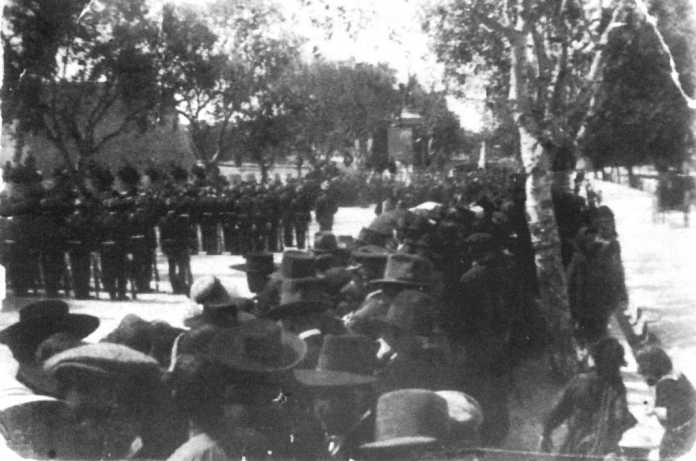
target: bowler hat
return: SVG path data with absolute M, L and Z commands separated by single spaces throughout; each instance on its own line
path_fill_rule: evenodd
M 325 335 L 319 355 L 316 369 L 300 369 L 294 371 L 296 379 L 301 383 L 310 387 L 326 387 L 353 386 L 373 383 L 376 379 L 373 375 L 376 367 L 376 356 L 378 344 L 365 336 L 348 334 L 338 335 Z
M 123 345 L 103 342 L 103 343 L 88 344 L 61 352 L 48 359 L 44 364 L 44 370 L 52 374 L 60 381 L 74 379 L 74 372 L 81 372 L 108 378 L 159 378 L 160 370 L 158 363 L 154 358 Z
M 230 368 L 238 371 L 256 373 L 269 373 L 287 371 L 293 368 L 303 360 L 307 350 L 306 345 L 302 339 L 284 330 L 275 322 L 263 319 L 256 319 L 244 323 L 236 328 L 218 330 L 209 341 L 206 348 L 209 357 Z
M 432 284 L 432 279 L 433 267 L 430 261 L 418 255 L 404 254 L 390 254 L 385 267 L 384 276 L 380 279 L 373 280 L 369 283 L 386 283 L 407 286 L 426 286 Z
M 99 327 L 99 321 L 97 317 L 85 314 L 76 314 L 70 313 L 68 304 L 61 300 L 48 299 L 34 302 L 22 307 L 19 312 L 19 321 L 0 331 L 0 343 L 6 344 L 11 347 L 15 345 L 21 345 L 35 348 L 42 341 L 57 332 L 66 332 L 79 339 L 85 338 Z
M 313 278 L 306 278 L 302 279 L 284 279 L 281 284 L 279 300 L 279 304 L 271 308 L 263 317 L 275 320 L 289 317 L 306 315 L 314 313 L 324 312 L 331 307 L 331 300 L 326 290 L 327 286 L 325 279 Z
M 404 389 L 386 393 L 379 397 L 376 408 L 375 431 L 375 441 L 361 445 L 360 449 L 369 451 L 402 448 L 412 448 L 434 444 L 448 436 L 450 423 L 447 403 L 445 399 L 432 391 L 421 389 Z

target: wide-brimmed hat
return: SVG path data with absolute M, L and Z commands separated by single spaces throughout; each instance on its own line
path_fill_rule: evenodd
M 434 444 L 448 437 L 450 424 L 447 401 L 433 391 L 421 389 L 404 389 L 386 393 L 379 397 L 376 408 L 375 431 L 375 441 L 359 446 L 363 450 L 370 451 L 403 448 L 412 448 Z
M 397 329 L 401 331 L 412 333 L 424 336 L 429 336 L 432 332 L 435 309 L 435 302 L 434 298 L 420 291 L 409 289 L 401 292 L 393 299 L 384 318 L 378 319 L 386 325 Z
M 331 307 L 331 299 L 327 292 L 327 283 L 324 279 L 316 278 L 303 278 L 301 279 L 284 279 L 281 284 L 279 298 L 279 303 L 264 314 L 264 317 L 275 320 L 290 317 L 302 316 L 325 311 Z
M 384 246 L 387 242 L 392 236 L 391 233 L 384 234 L 372 229 L 366 228 L 362 228 L 359 232 L 357 239 L 358 243 L 364 245 L 369 245 Z
M 313 252 L 317 254 L 334 253 L 338 248 L 338 241 L 336 237 L 332 232 L 326 231 L 320 231 L 314 234 L 314 243 Z
M 294 371 L 296 379 L 302 384 L 311 387 L 324 387 L 355 386 L 373 383 L 376 379 L 373 375 L 376 367 L 376 356 L 378 344 L 365 336 L 348 334 L 340 335 L 329 335 L 325 336 L 319 355 L 316 369 L 303 369 Z
M 314 256 L 307 252 L 296 250 L 286 250 L 282 256 L 279 273 L 280 278 L 287 279 L 304 279 L 316 277 L 315 264 L 314 266 L 315 260 Z
M 190 289 L 190 296 L 193 301 L 202 306 L 202 310 L 187 313 L 183 323 L 188 327 L 193 328 L 205 324 L 211 324 L 223 327 L 235 327 L 241 322 L 250 320 L 255 317 L 243 310 L 252 302 L 235 292 L 231 293 L 225 288 L 217 277 L 211 276 L 205 276 L 196 280 Z
M 256 272 L 266 274 L 270 274 L 278 269 L 280 266 L 274 263 L 273 254 L 269 252 L 257 252 L 244 255 L 246 262 L 239 264 L 230 266 L 230 268 L 244 272 Z
M 386 261 L 390 253 L 387 249 L 381 246 L 375 245 L 363 245 L 356 248 L 352 251 L 352 255 L 355 260 L 360 262 L 373 260 L 382 261 L 386 264 Z
M 136 378 L 140 379 L 160 377 L 160 370 L 158 363 L 154 358 L 123 345 L 104 342 L 102 343 L 89 344 L 64 351 L 53 356 L 45 362 L 44 369 L 61 381 L 73 379 L 81 373 L 100 376 L 106 378 Z
M 34 302 L 22 307 L 19 311 L 19 321 L 0 331 L 0 342 L 12 347 L 14 345 L 23 345 L 36 347 L 42 341 L 57 332 L 67 332 L 79 339 L 85 338 L 97 329 L 100 323 L 98 318 L 91 315 L 70 313 L 68 304 L 61 300 L 46 299 Z
M 373 280 L 369 283 L 383 283 L 396 284 L 406 286 L 427 286 L 432 283 L 433 271 L 433 264 L 427 259 L 417 255 L 399 253 L 389 255 L 386 263 L 383 278 Z
M 231 369 L 244 372 L 259 373 L 271 373 L 291 370 L 304 359 L 307 349 L 305 342 L 295 335 L 284 330 L 275 322 L 263 319 L 257 319 L 241 324 L 238 328 L 222 329 L 213 334 L 206 347 L 208 356 Z

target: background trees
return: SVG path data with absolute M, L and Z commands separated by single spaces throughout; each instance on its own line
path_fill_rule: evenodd
M 63 155 L 66 165 L 74 166 L 76 158 L 86 158 L 103 148 L 105 144 L 132 128 L 146 129 L 159 102 L 156 81 L 155 53 L 158 27 L 150 20 L 145 0 L 120 0 L 105 2 L 64 1 L 28 2 L 18 0 L 5 10 L 9 33 L 3 36 L 6 72 L 3 83 L 3 114 L 6 119 L 15 120 L 20 149 L 22 136 L 26 133 L 40 133 L 50 140 Z
M 512 116 L 519 140 L 520 156 L 527 174 L 527 215 L 535 251 L 540 287 L 540 301 L 556 340 L 566 352 L 564 359 L 571 359 L 571 348 L 565 343 L 569 326 L 568 303 L 560 256 L 559 238 L 552 205 L 552 186 L 555 179 L 563 178 L 563 171 L 573 168 L 578 145 L 583 145 L 593 134 L 587 122 L 593 120 L 603 101 L 601 89 L 602 77 L 613 53 L 622 53 L 634 32 L 634 24 L 641 23 L 649 25 L 654 39 L 659 39 L 659 29 L 654 27 L 642 1 L 619 0 L 608 3 L 576 0 L 511 0 L 504 2 L 489 0 L 448 0 L 430 10 L 425 26 L 436 42 L 436 51 L 454 80 L 461 82 L 474 72 L 486 72 L 490 82 L 488 92 L 494 108 L 503 106 Z M 662 69 L 672 73 L 669 62 Z M 658 71 L 656 61 L 652 69 Z M 557 185 L 562 187 L 566 180 Z

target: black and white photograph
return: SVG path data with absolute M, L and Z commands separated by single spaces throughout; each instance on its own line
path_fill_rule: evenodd
M 696 0 L 2 0 L 0 168 L 0 460 L 293 461 L 696 461 L 696 234 L 690 215 L 696 205 Z

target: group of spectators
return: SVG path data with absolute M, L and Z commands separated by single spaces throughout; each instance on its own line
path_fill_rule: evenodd
M 197 279 L 187 291 L 195 308 L 185 314 L 180 325 L 146 320 L 131 314 L 97 343 L 85 341 L 99 326 L 97 317 L 73 313 L 64 301 L 52 299 L 33 302 L 19 309 L 19 321 L 0 332 L 0 342 L 8 347 L 2 363 L 13 364 L 0 391 L 0 427 L 9 447 L 27 456 L 56 458 L 208 460 L 253 459 L 477 459 L 503 444 L 511 426 L 509 404 L 513 372 L 527 353 L 545 345 L 546 325 L 534 303 L 538 289 L 531 241 L 525 218 L 524 177 L 508 171 L 487 169 L 457 177 L 415 176 L 409 184 L 382 183 L 376 215 L 356 236 L 335 236 L 325 220 L 310 249 L 286 249 L 276 264 L 271 243 L 248 247 L 243 267 L 254 298 L 241 298 L 239 287 L 223 285 L 222 278 L 208 276 Z M 608 316 L 627 302 L 617 236 L 611 210 L 581 197 L 578 189 L 555 195 L 559 228 L 563 242 L 575 336 L 593 359 L 568 385 L 550 414 L 544 418 L 542 449 L 551 450 L 551 435 L 560 422 L 571 421 L 561 452 L 578 458 L 616 453 L 621 433 L 633 424 L 619 372 L 624 350 L 606 331 Z M 690 389 L 657 352 L 650 352 L 641 365 L 647 380 L 668 389 L 673 377 L 683 395 Z M 694 418 L 693 399 L 675 416 L 673 390 L 666 390 L 654 409 L 676 433 Z M 672 455 L 689 444 L 678 433 L 679 448 L 666 453 Z

